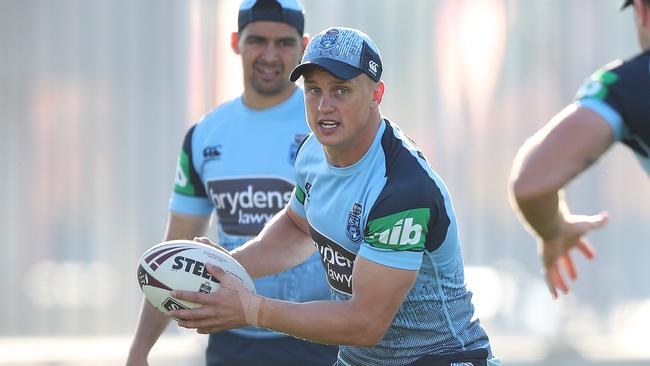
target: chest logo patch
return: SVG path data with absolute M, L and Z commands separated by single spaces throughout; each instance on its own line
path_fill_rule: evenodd
M 221 158 L 220 157 L 222 153 L 220 151 L 222 147 L 221 145 L 216 145 L 214 146 L 208 146 L 204 148 L 202 152 L 203 156 L 206 161 L 209 160 Z
M 356 253 L 350 251 L 343 246 L 322 234 L 310 225 L 309 228 L 314 243 L 320 254 L 322 262 L 330 287 L 334 290 L 343 294 L 352 295 L 352 275 L 354 263 L 356 257 Z
M 353 205 L 352 209 L 348 214 L 347 220 L 346 231 L 347 236 L 351 241 L 355 243 L 359 243 L 363 237 L 360 226 L 362 207 L 361 203 L 355 202 Z
M 385 249 L 403 251 L 403 250 L 414 251 L 424 251 L 430 213 L 429 208 L 416 208 L 402 211 L 390 215 L 369 220 L 367 232 L 365 236 L 365 241 L 374 247 Z
M 273 215 L 285 207 L 290 200 L 293 188 L 292 183 L 277 177 L 245 177 L 247 178 L 224 179 L 215 179 L 207 181 L 207 195 L 212 200 L 220 224 L 224 232 L 229 235 L 244 236 L 253 236 L 258 234 Z

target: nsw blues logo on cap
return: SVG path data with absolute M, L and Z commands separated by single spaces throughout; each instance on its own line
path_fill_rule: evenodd
M 339 32 L 337 29 L 330 29 L 323 35 L 320 42 L 319 43 L 320 48 L 325 49 L 329 49 L 335 46 L 337 38 L 338 38 Z
M 291 72 L 290 81 L 296 81 L 306 70 L 318 66 L 340 79 L 347 80 L 364 73 L 368 75 L 374 81 L 380 81 L 382 70 L 382 63 L 379 51 L 374 42 L 364 33 L 356 29 L 343 27 L 333 27 L 325 30 L 315 35 L 308 45 L 301 63 Z

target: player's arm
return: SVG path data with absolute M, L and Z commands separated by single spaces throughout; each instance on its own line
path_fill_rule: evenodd
M 231 252 L 234 258 L 241 263 L 250 275 L 255 278 L 277 273 L 293 267 L 305 261 L 316 249 L 311 239 L 306 220 L 292 211 L 289 204 L 279 212 L 268 222 L 260 233 L 252 240 Z
M 352 275 L 352 299 L 345 301 L 315 301 L 304 303 L 296 303 L 265 298 L 251 294 L 237 279 L 212 266 L 207 268 L 223 285 L 216 294 L 204 294 L 196 292 L 178 291 L 172 292 L 174 297 L 203 304 L 201 309 L 173 311 L 174 316 L 185 320 L 179 322 L 179 326 L 195 329 L 200 333 L 207 333 L 249 325 L 263 327 L 318 343 L 372 346 L 381 340 L 415 281 L 418 271 L 398 269 L 378 264 L 357 256 Z
M 169 323 L 169 319 L 147 301 L 143 298 L 139 317 L 134 337 L 130 348 L 126 365 L 130 366 L 143 365 L 147 364 L 146 360 L 153 346 Z M 171 212 L 168 219 L 166 232 L 164 240 L 188 239 L 192 239 L 196 236 L 204 235 L 209 225 L 210 216 L 195 216 L 182 214 Z
M 576 246 L 588 257 L 593 257 L 594 251 L 582 237 L 588 231 L 605 223 L 607 217 L 603 213 L 591 216 L 571 215 L 563 197 L 563 188 L 574 178 L 593 164 L 613 143 L 614 137 L 612 128 L 600 115 L 589 109 L 572 104 L 557 115 L 543 128 L 527 141 L 518 153 L 512 171 L 510 187 L 513 205 L 526 225 L 540 240 L 544 257 L 544 267 L 550 271 L 547 280 L 553 284 L 552 294 L 556 297 L 555 286 L 566 292 L 568 288 L 557 271 L 555 261 L 560 258 L 572 278 L 576 276 L 573 264 L 568 256 L 563 257 L 571 247 Z
M 565 212 L 562 211 L 562 199 L 559 193 L 567 183 L 594 163 L 613 144 L 613 131 L 607 122 L 597 113 L 587 108 L 582 108 L 572 104 L 557 115 L 543 128 L 527 141 L 518 152 L 512 172 L 511 181 L 511 191 L 514 203 L 519 209 L 524 219 L 535 233 L 542 238 L 549 238 L 556 235 Z
M 268 299 L 260 325 L 281 332 L 320 343 L 365 346 L 375 346 L 383 337 L 416 279 L 418 271 L 398 269 L 378 264 L 358 256 L 353 269 L 352 281 L 353 297 L 347 301 L 317 301 L 301 304 Z

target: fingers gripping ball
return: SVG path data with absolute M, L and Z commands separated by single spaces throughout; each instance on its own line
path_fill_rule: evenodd
M 219 281 L 210 274 L 206 267 L 206 263 L 211 263 L 238 279 L 248 289 L 255 293 L 253 281 L 243 267 L 231 256 L 209 245 L 189 240 L 174 240 L 157 244 L 146 251 L 139 260 L 137 271 L 138 282 L 145 297 L 152 305 L 169 317 L 169 311 L 177 309 L 189 309 L 198 307 L 200 305 L 187 301 L 176 299 L 170 296 L 170 291 L 175 290 L 195 291 L 206 293 L 216 292 L 219 288 Z

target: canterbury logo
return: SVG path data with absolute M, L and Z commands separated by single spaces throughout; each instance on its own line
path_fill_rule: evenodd
M 163 263 L 172 256 L 178 253 L 191 249 L 190 247 L 179 247 L 173 246 L 175 247 L 168 247 L 155 251 L 145 258 L 145 262 L 149 265 L 152 270 L 154 271 Z
M 369 60 L 368 66 L 371 72 L 375 73 L 376 75 L 377 71 L 378 65 L 376 62 L 371 60 L 370 62 Z
M 406 245 L 417 244 L 420 242 L 422 234 L 422 226 L 419 224 L 413 224 L 413 218 L 409 217 L 398 221 L 393 227 L 374 235 L 374 239 L 381 244 L 390 245 Z

